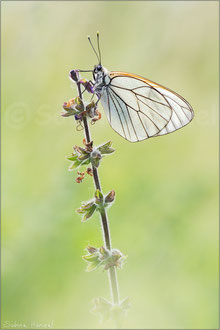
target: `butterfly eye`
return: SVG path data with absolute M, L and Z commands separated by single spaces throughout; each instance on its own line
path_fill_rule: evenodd
M 100 65 L 99 65 L 96 67 L 97 71 L 101 71 L 102 70 L 102 66 Z

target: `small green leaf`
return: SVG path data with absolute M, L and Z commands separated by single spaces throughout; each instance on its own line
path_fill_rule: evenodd
M 99 203 L 103 201 L 103 194 L 102 193 L 98 188 L 95 192 L 95 199 L 97 203 Z
M 83 101 L 79 98 L 81 97 L 76 97 L 75 100 L 76 105 L 75 108 L 79 111 L 83 111 L 84 110 L 84 106 Z
M 75 161 L 76 160 L 78 156 L 76 154 L 72 154 L 72 155 L 66 157 L 67 160 L 71 161 Z
M 108 141 L 108 142 L 102 145 L 97 148 L 101 153 L 102 154 L 109 154 L 114 152 L 116 150 L 112 148 L 111 149 L 112 141 Z
M 85 261 L 92 262 L 97 260 L 98 258 L 98 256 L 96 255 L 86 255 L 84 256 L 83 257 L 83 258 Z
M 101 262 L 97 260 L 96 262 L 88 263 L 86 271 L 88 271 L 89 272 L 94 270 L 100 266 Z
M 82 222 L 84 222 L 88 220 L 93 214 L 97 207 L 95 204 L 93 205 L 88 209 L 87 209 L 85 214 L 82 219 Z
M 79 156 L 78 155 L 78 160 L 82 160 L 81 161 L 85 160 L 89 158 L 89 154 L 83 154 Z
M 105 260 L 109 255 L 109 253 L 107 249 L 106 250 L 103 246 L 101 247 L 100 247 L 99 251 L 103 258 L 104 256 Z
M 86 210 L 90 209 L 90 207 L 94 205 L 94 201 L 92 201 L 86 204 L 82 204 L 84 205 L 82 206 L 84 210 Z
M 90 207 L 92 207 L 94 205 L 94 201 L 92 201 L 88 203 L 84 204 L 83 202 L 81 206 L 78 210 L 77 208 L 77 212 L 83 214 L 87 212 L 88 209 L 89 211 Z
M 95 201 L 91 201 L 91 202 L 84 204 L 82 204 L 80 208 L 76 210 L 76 212 L 83 215 L 82 220 L 82 222 L 84 222 L 88 220 L 93 214 L 97 207 L 97 205 L 93 202 Z
M 61 116 L 63 117 L 67 117 L 72 116 L 78 113 L 76 112 L 78 111 L 71 109 L 72 110 L 68 110 L 64 109 L 67 110 L 65 112 L 61 112 Z
M 70 164 L 69 171 L 73 170 L 77 168 L 81 165 L 82 161 L 80 160 L 78 160 L 78 158 L 75 160 L 74 161 L 71 165 Z
M 89 254 L 86 255 L 82 257 L 88 264 L 86 271 L 91 271 L 95 269 L 101 265 L 102 264 L 102 260 L 100 258 L 100 254 L 98 249 L 93 247 L 88 246 L 87 249 L 89 253 Z
M 88 165 L 90 162 L 90 158 L 87 159 L 83 161 L 82 161 L 81 165 Z
M 78 147 L 78 150 L 83 154 L 88 154 L 88 153 L 84 148 L 80 147 Z

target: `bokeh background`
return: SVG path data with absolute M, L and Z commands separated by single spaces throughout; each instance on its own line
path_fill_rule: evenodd
M 120 249 L 128 257 L 123 269 L 118 271 L 121 299 L 129 296 L 132 305 L 125 322 L 124 328 L 149 329 L 205 329 L 218 328 L 218 83 L 218 1 L 135 1 L 131 2 L 77 1 L 2 1 L 2 8 L 2 189 L 2 328 L 53 328 L 80 329 L 113 328 L 111 321 L 100 325 L 98 318 L 90 312 L 93 298 L 100 296 L 110 299 L 107 274 L 100 271 L 85 273 L 86 265 L 81 257 L 87 245 L 102 246 L 102 237 L 98 213 L 84 225 L 74 210 L 93 196 L 94 189 L 91 177 L 82 184 L 75 183 L 76 174 L 67 171 L 69 164 L 64 157 L 71 153 L 73 144 L 81 144 L 84 132 L 77 132 L 72 118 L 61 118 L 62 103 L 76 95 L 76 89 L 68 78 L 68 71 L 75 68 L 92 69 L 97 61 L 87 40 L 88 33 L 95 40 L 96 31 L 100 30 L 103 65 L 109 69 L 135 73 L 156 81 L 178 92 L 192 104 L 196 117 L 187 127 L 169 135 L 132 144 L 124 140 L 111 129 L 103 113 L 102 120 L 90 128 L 96 145 L 111 139 L 116 150 L 115 154 L 104 159 L 100 169 L 100 175 L 104 192 L 115 189 L 117 197 L 114 205 L 109 211 L 113 247 Z

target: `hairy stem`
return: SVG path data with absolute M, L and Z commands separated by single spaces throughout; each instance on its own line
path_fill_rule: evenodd
M 108 270 L 109 274 L 109 276 L 110 288 L 113 301 L 114 304 L 119 304 L 119 290 L 118 286 L 117 275 L 115 267 L 113 266 Z M 105 246 L 108 250 L 111 250 L 111 243 L 110 232 L 107 213 L 105 207 L 100 213 L 102 227 L 103 235 Z M 98 170 L 96 167 L 92 166 L 93 174 L 94 184 L 96 188 L 97 189 L 102 192 L 101 185 L 99 177 Z M 87 120 L 87 119 L 84 115 L 83 119 L 84 131 L 86 142 L 87 143 L 92 142 L 91 137 Z M 81 85 L 78 81 L 77 85 L 80 99 L 81 98 L 82 99 Z

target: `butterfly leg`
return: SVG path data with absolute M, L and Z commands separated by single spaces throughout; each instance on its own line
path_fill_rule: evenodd
M 97 93 L 96 95 L 97 97 L 96 105 L 97 107 L 99 100 L 100 102 L 101 96 L 101 95 Z

